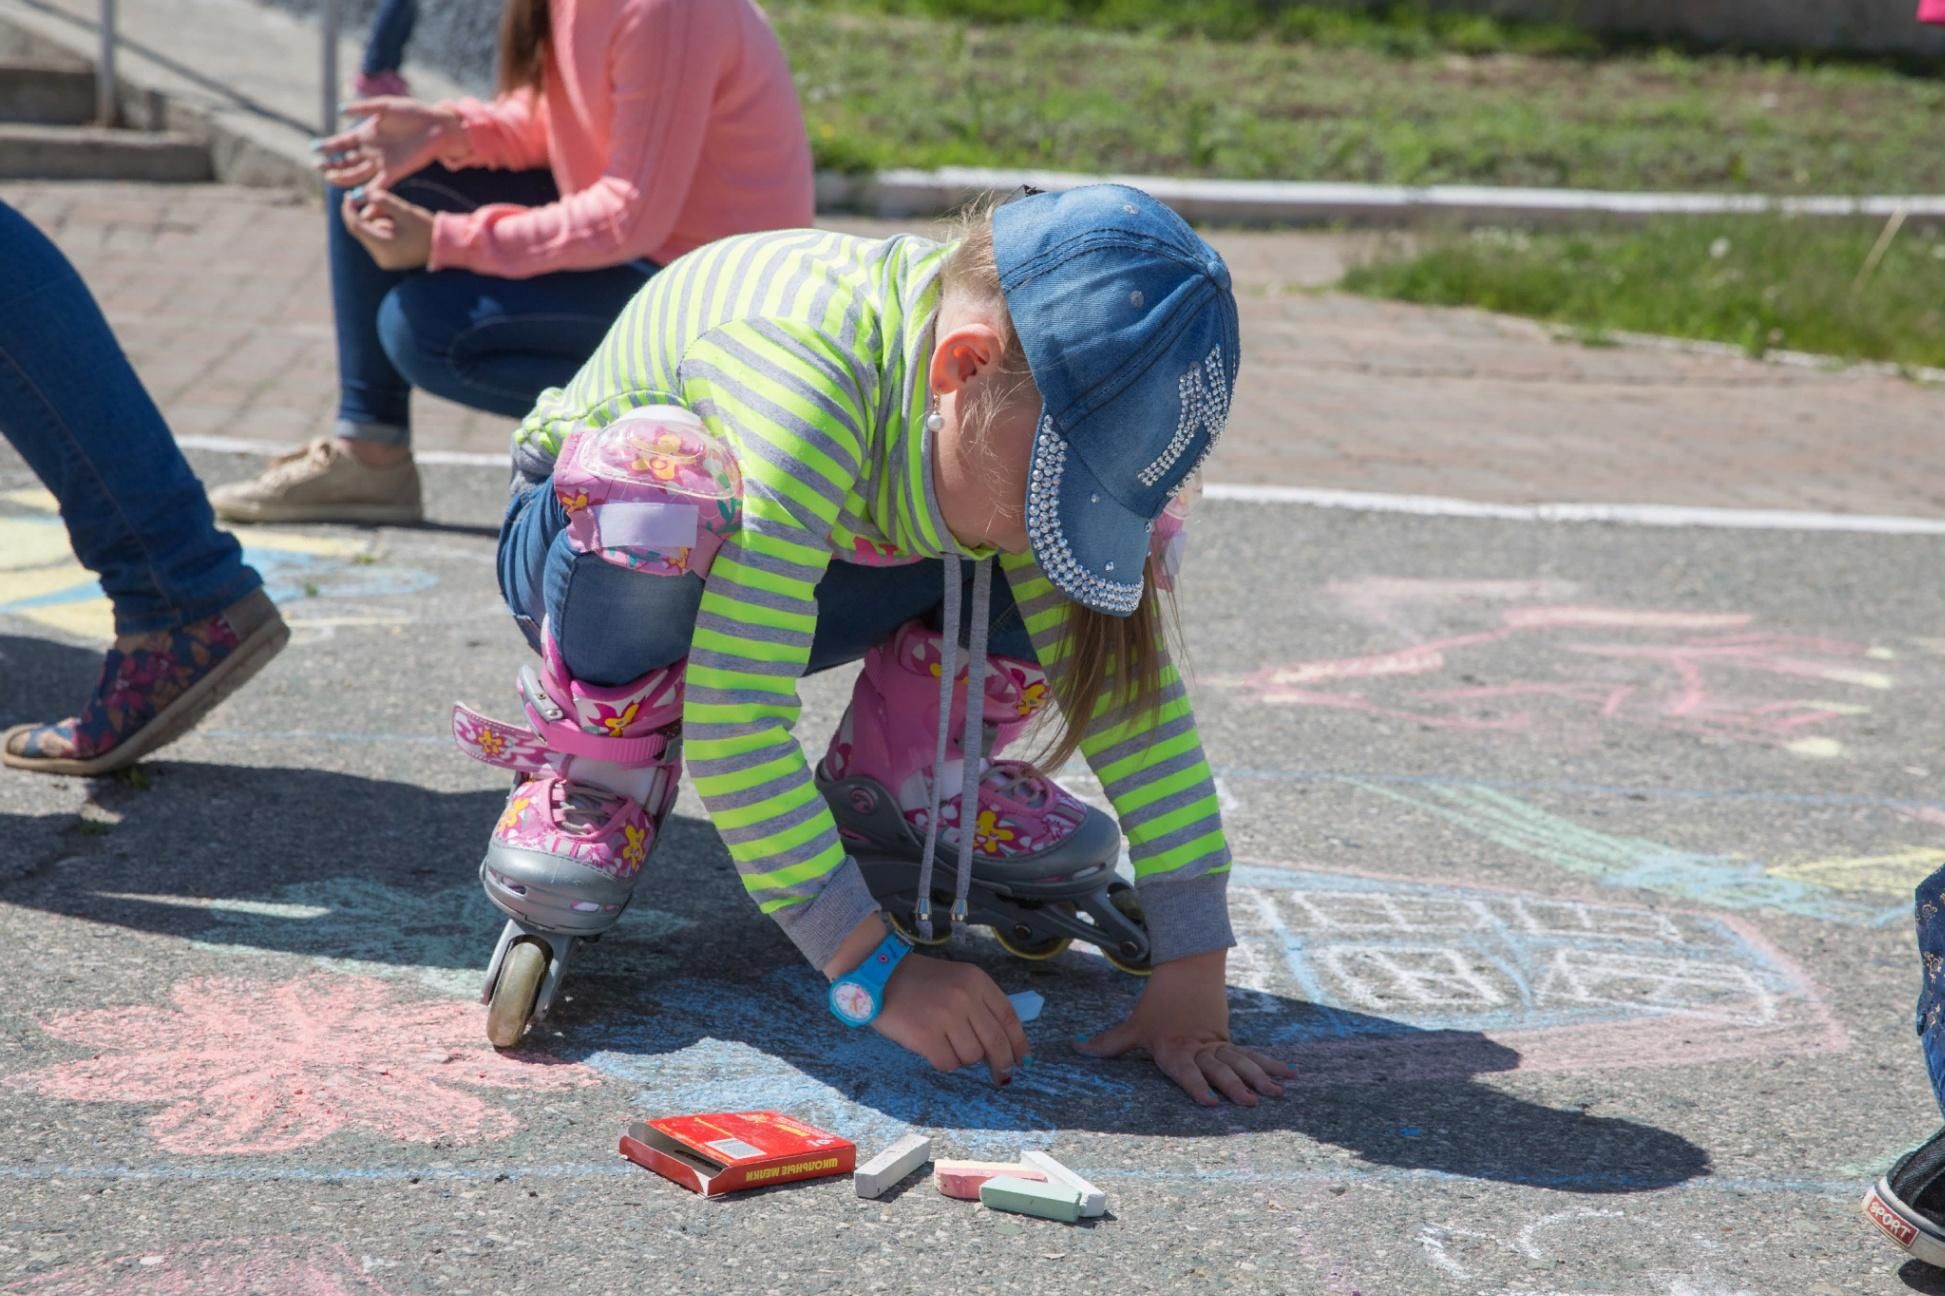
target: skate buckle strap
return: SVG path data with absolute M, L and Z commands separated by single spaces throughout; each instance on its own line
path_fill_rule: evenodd
M 660 731 L 637 735 L 589 733 L 546 693 L 533 669 L 527 666 L 520 672 L 519 689 L 524 710 L 544 748 L 551 753 L 612 762 L 627 767 L 640 767 L 657 763 L 669 748 L 668 734 Z
M 500 767 L 528 773 L 539 771 L 547 766 L 548 749 L 536 734 L 524 727 L 508 724 L 475 711 L 461 703 L 455 703 L 452 714 L 452 730 L 455 741 L 461 751 L 477 760 Z

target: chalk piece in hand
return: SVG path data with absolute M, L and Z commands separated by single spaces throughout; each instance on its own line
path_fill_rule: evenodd
M 931 1139 L 914 1134 L 902 1137 L 857 1170 L 854 1177 L 857 1194 L 861 1199 L 875 1199 L 931 1159 Z
M 1024 1165 L 1044 1173 L 1049 1183 L 1074 1189 L 1082 1195 L 1081 1214 L 1085 1219 L 1098 1217 L 1106 1213 L 1106 1198 L 1104 1192 L 1046 1153 L 1035 1150 L 1021 1150 L 1020 1159 Z
M 964 1200 L 979 1200 L 982 1185 L 994 1178 L 1009 1177 L 1044 1180 L 1044 1171 L 1016 1163 L 969 1161 L 945 1159 L 935 1162 L 934 1181 L 940 1192 L 946 1196 Z
M 1040 1014 L 1044 1004 L 1044 997 L 1038 991 L 1028 990 L 1006 996 L 1014 1007 L 1019 1020 L 1024 1024 L 1034 1021 Z
M 1002 1176 L 987 1181 L 980 1189 L 979 1200 L 990 1209 L 1072 1223 L 1080 1219 L 1081 1195 L 1078 1191 L 1064 1186 L 1010 1176 Z

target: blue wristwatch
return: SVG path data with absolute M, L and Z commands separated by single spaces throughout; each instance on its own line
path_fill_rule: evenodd
M 910 952 L 912 946 L 896 932 L 890 932 L 877 948 L 856 968 L 833 981 L 829 989 L 828 1000 L 831 1011 L 841 1021 L 854 1028 L 870 1024 L 882 1010 L 885 985 L 901 960 Z

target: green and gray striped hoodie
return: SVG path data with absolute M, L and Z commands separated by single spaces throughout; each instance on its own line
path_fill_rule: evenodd
M 657 274 L 625 310 L 595 354 L 566 388 L 546 391 L 514 437 L 515 465 L 529 478 L 545 477 L 566 435 L 649 403 L 688 407 L 738 454 L 744 489 L 739 528 L 726 538 L 707 576 L 688 664 L 683 726 L 689 772 L 753 899 L 781 924 L 814 966 L 824 965 L 851 929 L 878 908 L 842 844 L 793 729 L 801 711 L 795 685 L 808 660 L 817 611 L 813 590 L 829 563 L 869 549 L 882 556 L 987 556 L 952 540 L 934 497 L 924 381 L 940 294 L 939 270 L 951 247 L 908 236 L 879 241 L 815 230 L 734 237 L 690 253 Z M 1233 945 L 1224 896 L 1230 859 L 1212 779 L 1177 670 L 1164 662 L 1162 703 L 1136 720 L 1097 714 L 1081 747 L 1121 819 L 1159 962 Z M 1061 670 L 1066 603 L 1028 555 L 1001 555 L 1000 560 L 1044 669 Z

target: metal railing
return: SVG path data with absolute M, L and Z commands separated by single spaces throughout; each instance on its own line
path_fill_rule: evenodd
M 104 127 L 113 127 L 118 120 L 116 78 L 115 73 L 116 27 L 115 0 L 99 0 L 99 19 L 98 24 L 99 54 L 96 82 L 96 114 L 97 124 Z
M 118 92 L 115 68 L 117 44 L 116 0 L 99 0 L 98 19 L 98 56 L 95 114 L 97 125 L 111 127 L 119 123 Z M 320 16 L 322 31 L 320 132 L 325 135 L 334 134 L 339 119 L 338 66 L 340 19 L 340 0 L 321 0 Z
M 338 66 L 340 21 L 339 0 L 322 0 L 320 14 L 322 33 L 321 66 L 321 107 L 320 134 L 325 137 L 336 133 L 339 116 L 339 70 Z

